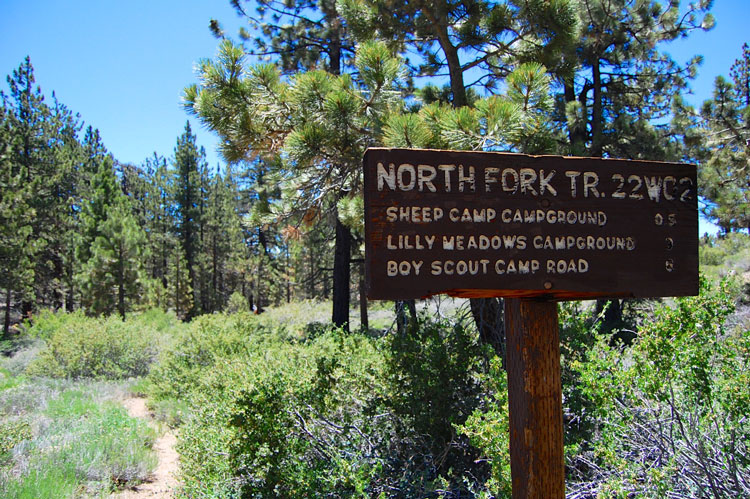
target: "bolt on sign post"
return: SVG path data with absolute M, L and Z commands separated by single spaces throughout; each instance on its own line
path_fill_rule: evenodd
M 696 168 L 692 165 L 629 160 L 430 150 L 370 148 L 364 156 L 366 256 L 366 283 L 369 299 L 405 300 L 446 294 L 457 297 L 505 297 L 505 306 L 513 497 L 564 498 L 564 473 L 559 341 L 556 301 L 578 299 L 679 296 L 698 294 L 698 232 Z

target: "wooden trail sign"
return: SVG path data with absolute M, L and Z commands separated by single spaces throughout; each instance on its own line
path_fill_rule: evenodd
M 373 148 L 365 153 L 365 216 L 367 253 L 366 258 L 368 298 L 377 299 L 412 299 L 441 293 L 464 297 L 523 297 L 544 296 L 555 299 L 581 299 L 601 297 L 649 297 L 690 295 L 698 293 L 698 274 L 696 170 L 694 166 L 672 163 L 491 153 Z
M 696 169 L 690 165 L 637 161 L 449 151 L 372 148 L 364 157 L 366 254 L 366 282 L 369 299 L 406 300 L 442 293 L 462 297 L 505 297 L 505 323 L 509 401 L 512 489 L 514 498 L 563 498 L 565 494 L 559 336 L 556 300 L 607 297 L 646 297 L 696 295 L 698 291 L 698 228 Z

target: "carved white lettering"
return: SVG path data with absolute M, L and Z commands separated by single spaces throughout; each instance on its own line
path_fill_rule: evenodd
M 566 171 L 565 174 L 570 180 L 570 185 L 571 197 L 575 198 L 577 195 L 577 179 L 582 173 L 578 171 Z
M 557 196 L 557 191 L 550 183 L 552 179 L 556 172 L 554 169 L 549 175 L 545 177 L 545 171 L 540 169 L 539 179 L 540 187 L 539 185 L 541 195 L 544 195 L 547 190 L 553 196 Z
M 434 166 L 420 164 L 417 168 L 418 173 L 418 177 L 419 191 L 424 191 L 426 186 L 430 192 L 436 192 L 436 188 L 433 183 L 433 181 L 437 175 L 437 171 Z
M 595 197 L 600 197 L 600 193 L 598 192 L 597 188 L 599 181 L 598 175 L 594 172 L 584 172 L 583 185 L 584 197 L 589 197 L 589 191 Z
M 537 190 L 533 187 L 533 183 L 537 181 L 537 176 L 536 171 L 530 168 L 522 168 L 520 171 L 520 178 L 521 194 L 526 194 L 527 190 L 532 196 L 537 196 Z
M 475 183 L 475 169 L 472 165 L 468 167 L 468 172 L 469 173 L 465 174 L 464 166 L 460 164 L 459 169 L 458 179 L 459 187 L 459 192 L 464 192 L 465 188 L 465 184 L 469 184 L 468 185 L 470 191 L 475 192 L 476 188 Z
M 547 260 L 546 265 L 546 272 L 549 274 L 583 273 L 587 272 L 589 269 L 588 261 L 584 259 L 573 259 L 567 260 L 562 259 L 558 260 Z
M 396 261 L 390 260 L 386 262 L 386 273 L 389 277 L 393 277 L 400 275 L 405 277 L 411 275 L 412 273 L 417 276 L 420 274 L 421 267 L 423 266 L 423 260 L 415 261 L 414 260 L 408 261 Z
M 499 168 L 491 167 L 485 169 L 485 192 L 491 192 L 491 184 L 497 183 L 497 178 L 493 177 L 499 173 Z
M 444 172 L 444 180 L 445 188 L 446 192 L 451 192 L 451 178 L 450 173 L 456 169 L 456 166 L 452 164 L 442 164 L 438 165 L 438 169 Z
M 377 167 L 377 179 L 378 191 L 382 191 L 386 183 L 391 190 L 396 190 L 396 180 L 395 167 L 393 163 L 389 164 L 387 172 L 382 163 L 378 163 L 376 169 Z
M 407 164 L 402 164 L 398 167 L 397 176 L 397 183 L 400 190 L 405 191 L 410 191 L 415 187 L 417 179 L 416 171 L 413 165 Z M 404 173 L 408 173 L 408 183 L 404 179 Z
M 534 274 L 540 269 L 541 265 L 538 260 L 507 260 L 500 259 L 495 262 L 494 267 L 495 272 L 499 275 L 510 274 Z
M 516 193 L 518 189 L 519 180 L 519 176 L 515 169 L 507 168 L 502 171 L 501 177 L 501 182 L 503 191 L 508 192 Z M 510 176 L 512 180 L 512 184 L 508 184 L 508 177 Z

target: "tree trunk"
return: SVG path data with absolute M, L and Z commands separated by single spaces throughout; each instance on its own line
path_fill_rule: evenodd
M 120 247 L 119 254 L 118 277 L 118 310 L 120 315 L 123 320 L 125 320 L 125 297 L 124 282 L 125 278 L 124 271 L 124 256 L 123 252 L 122 247 Z
M 68 285 L 67 294 L 65 302 L 65 308 L 66 312 L 72 312 L 74 309 L 74 295 L 75 297 L 74 286 L 75 286 L 73 264 L 72 265 L 73 258 L 71 257 L 71 262 L 68 266 L 67 271 L 67 277 Z
M 601 157 L 603 153 L 603 101 L 600 62 L 597 58 L 592 64 L 593 84 L 593 98 L 592 121 L 592 145 L 590 155 L 596 157 Z
M 404 301 L 397 301 L 394 303 L 395 309 L 397 332 L 398 335 L 403 335 L 408 331 L 413 331 L 416 327 L 417 322 L 416 305 L 415 300 L 406 300 Z
M 255 313 L 259 314 L 263 312 L 262 299 L 262 283 L 263 261 L 263 256 L 261 255 L 259 262 L 258 269 L 255 280 L 254 292 L 255 304 Z
M 180 316 L 180 298 L 181 300 L 180 291 L 180 286 L 181 282 L 180 277 L 180 265 L 179 250 L 176 257 L 176 268 L 175 285 L 176 283 L 175 292 L 175 299 L 174 303 L 175 307 L 175 312 L 178 318 Z
M 217 245 L 216 236 L 215 233 L 212 237 L 212 297 L 211 310 L 212 312 L 217 310 L 217 305 L 219 301 L 217 298 L 218 294 L 218 268 Z
M 25 319 L 31 319 L 33 310 L 33 304 L 31 301 L 24 299 L 21 304 L 21 310 L 22 318 Z
M 332 321 L 335 326 L 340 327 L 347 331 L 349 330 L 350 274 L 351 233 L 349 228 L 344 225 L 336 215 L 336 232 L 334 256 L 333 285 L 333 304 Z
M 6 288 L 6 306 L 4 316 L 3 339 L 10 339 L 9 329 L 10 325 L 10 314 L 12 294 L 10 287 Z
M 585 120 L 584 122 L 584 126 L 573 126 L 574 124 L 568 123 L 568 129 L 570 144 L 571 144 L 570 153 L 575 156 L 584 156 L 586 153 L 585 147 L 586 141 L 586 133 Z M 564 86 L 565 103 L 575 102 L 577 99 L 573 82 L 566 82 Z M 582 105 L 581 113 L 584 117 L 584 121 L 587 114 L 585 101 L 581 103 Z
M 314 298 L 315 294 L 315 267 L 314 250 L 312 245 L 316 242 L 312 241 L 309 250 L 309 279 L 307 289 L 307 298 Z
M 468 101 L 463 78 L 463 69 L 461 66 L 457 48 L 451 44 L 446 23 L 443 23 L 433 17 L 435 24 L 436 34 L 440 45 L 445 55 L 449 73 L 451 90 L 453 97 L 452 105 L 457 108 L 468 105 Z
M 596 301 L 596 314 L 598 315 L 602 313 L 607 305 L 609 305 L 604 314 L 601 326 L 599 330 L 601 334 L 610 334 L 613 330 L 622 328 L 623 324 L 623 301 L 615 299 L 616 300 L 604 300 L 600 299 Z
M 361 330 L 365 332 L 369 331 L 368 304 L 366 294 L 365 283 L 364 266 L 362 266 L 360 271 L 359 280 L 359 294 L 360 316 Z
M 288 243 L 285 249 L 286 271 L 286 290 L 285 288 L 286 296 L 286 303 L 291 303 L 291 291 L 290 268 L 290 255 Z
M 470 299 L 470 308 L 482 342 L 491 345 L 501 360 L 504 367 L 505 365 L 506 342 L 504 322 L 503 303 L 501 299 L 493 298 L 481 298 L 477 299 Z

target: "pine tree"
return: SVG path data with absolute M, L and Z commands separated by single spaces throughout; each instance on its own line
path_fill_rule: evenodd
M 376 38 L 395 41 L 418 54 L 420 64 L 410 66 L 413 75 L 418 77 L 448 75 L 449 101 L 456 107 L 468 106 L 471 101 L 470 86 L 479 85 L 492 92 L 518 64 L 525 62 L 548 63 L 558 59 L 563 50 L 570 45 L 576 35 L 577 21 L 573 2 L 566 0 L 539 1 L 435 0 L 419 0 L 407 2 L 393 2 L 386 0 L 343 0 L 341 4 L 341 11 L 354 36 L 360 39 Z M 430 86 L 425 89 L 435 95 L 436 87 Z
M 361 194 L 361 157 L 367 147 L 374 144 L 384 116 L 391 107 L 400 107 L 400 100 L 394 84 L 401 74 L 401 66 L 384 45 L 371 43 L 361 46 L 357 56 L 357 78 L 347 75 L 338 76 L 320 70 L 297 74 L 289 83 L 283 81 L 277 68 L 271 65 L 243 68 L 243 50 L 225 40 L 221 45 L 217 62 L 203 61 L 200 68 L 203 85 L 186 88 L 185 96 L 188 110 L 196 114 L 205 124 L 219 133 L 223 140 L 225 157 L 231 162 L 255 156 L 279 166 L 276 174 L 281 183 L 283 194 L 300 214 L 312 209 L 336 207 L 342 198 Z M 333 322 L 344 327 L 348 324 L 350 238 L 347 229 L 336 215 L 337 242 L 334 269 L 338 260 L 347 272 L 334 272 L 334 307 Z
M 121 193 L 114 202 L 106 207 L 105 217 L 98 225 L 98 234 L 91 248 L 91 257 L 83 268 L 86 278 L 81 285 L 89 312 L 96 315 L 118 313 L 124 319 L 127 311 L 131 309 L 138 298 L 141 279 L 143 252 L 145 237 L 142 230 L 138 225 L 129 205 L 128 198 Z
M 582 155 L 658 160 L 675 159 L 677 149 L 668 127 L 656 125 L 656 121 L 669 119 L 673 99 L 687 88 L 687 81 L 694 76 L 701 58 L 696 56 L 682 66 L 660 49 L 665 43 L 687 36 L 691 31 L 711 29 L 714 20 L 708 12 L 712 2 L 708 0 L 691 3 L 681 13 L 680 0 L 672 0 L 667 5 L 657 0 L 586 0 L 577 4 L 581 30 L 576 43 L 570 46 L 556 64 L 549 67 L 563 84 L 563 92 L 559 97 L 559 119 L 566 124 L 569 135 L 569 146 L 565 152 Z
M 701 208 L 705 216 L 721 227 L 723 233 L 750 228 L 750 130 L 750 100 L 747 89 L 750 78 L 750 50 L 746 43 L 742 49 L 742 56 L 736 60 L 730 71 L 734 84 L 721 76 L 717 77 L 714 86 L 713 98 L 705 101 L 698 112 L 681 102 L 676 107 L 675 127 L 681 128 L 686 146 L 687 160 L 699 163 L 698 189 L 700 195 L 707 201 Z
M 32 205 L 33 193 L 28 183 L 24 179 L 24 171 L 13 164 L 11 149 L 12 145 L 11 110 L 6 107 L 6 101 L 4 97 L 0 103 L 0 289 L 4 294 L 3 299 L 5 306 L 3 322 L 3 338 L 7 339 L 10 333 L 11 313 L 14 301 L 24 297 L 28 298 L 33 294 L 34 262 L 33 220 L 35 213 Z
M 68 311 L 73 309 L 76 295 L 74 278 L 78 263 L 75 256 L 78 239 L 78 229 L 81 200 L 81 187 L 88 179 L 85 171 L 81 170 L 81 145 L 77 137 L 81 127 L 78 115 L 74 115 L 66 106 L 59 102 L 53 92 L 52 96 L 54 104 L 50 120 L 50 129 L 51 135 L 49 145 L 51 149 L 52 172 L 47 182 L 53 185 L 51 190 L 52 195 L 42 209 L 46 212 L 47 249 L 43 255 L 49 269 L 48 288 L 46 294 L 52 298 L 55 308 L 65 307 Z
M 229 282 L 231 278 L 230 273 L 243 253 L 243 241 L 239 215 L 237 211 L 237 191 L 230 172 L 223 176 L 218 172 L 209 180 L 204 217 L 204 238 L 203 249 L 205 266 L 204 293 L 205 312 L 213 312 L 223 309 L 229 296 L 233 290 Z
M 130 200 L 122 191 L 115 172 L 112 158 L 105 157 L 93 178 L 89 187 L 90 197 L 83 206 L 81 217 L 80 243 L 77 254 L 81 267 L 76 277 L 81 289 L 82 301 L 88 312 L 95 315 L 108 314 L 118 312 L 122 317 L 131 308 L 137 296 L 136 292 L 141 284 L 141 269 L 144 256 L 145 236 L 132 211 Z
M 6 112 L 6 118 L 10 124 L 9 162 L 11 167 L 8 174 L 37 195 L 28 198 L 28 208 L 38 213 L 50 197 L 48 176 L 50 159 L 47 144 L 50 109 L 44 102 L 44 97 L 39 87 L 34 87 L 35 79 L 33 69 L 29 57 L 7 78 L 10 93 L 2 95 Z M 34 284 L 33 288 L 25 288 L 21 305 L 23 315 L 29 315 L 33 308 L 33 302 L 45 281 L 46 267 L 41 256 L 46 249 L 46 235 L 41 219 L 34 218 L 31 222 L 32 231 L 27 237 L 28 247 L 33 248 L 34 276 Z
M 200 172 L 205 166 L 205 150 L 197 146 L 196 137 L 192 132 L 189 121 L 187 122 L 184 133 L 178 138 L 173 160 L 174 176 L 175 216 L 177 224 L 177 232 L 181 248 L 185 258 L 184 267 L 187 271 L 187 282 L 182 283 L 184 289 L 191 288 L 193 293 L 191 309 L 187 310 L 186 318 L 191 318 L 198 314 L 200 301 L 197 295 L 200 288 L 200 284 L 197 279 L 197 262 L 200 250 L 200 229 L 201 225 L 200 212 L 201 197 Z
M 246 7 L 248 1 L 235 0 L 231 2 L 238 15 L 248 21 L 251 31 L 241 28 L 239 34 L 241 41 L 252 44 L 247 49 L 248 54 L 265 61 L 272 60 L 277 61 L 282 70 L 289 73 L 324 68 L 329 72 L 337 75 L 345 72 L 345 68 L 352 68 L 355 51 L 355 42 L 349 34 L 345 23 L 339 12 L 340 3 L 335 0 L 261 0 L 253 3 L 254 13 Z M 222 38 L 225 36 L 218 21 L 212 20 L 210 26 L 215 36 Z

